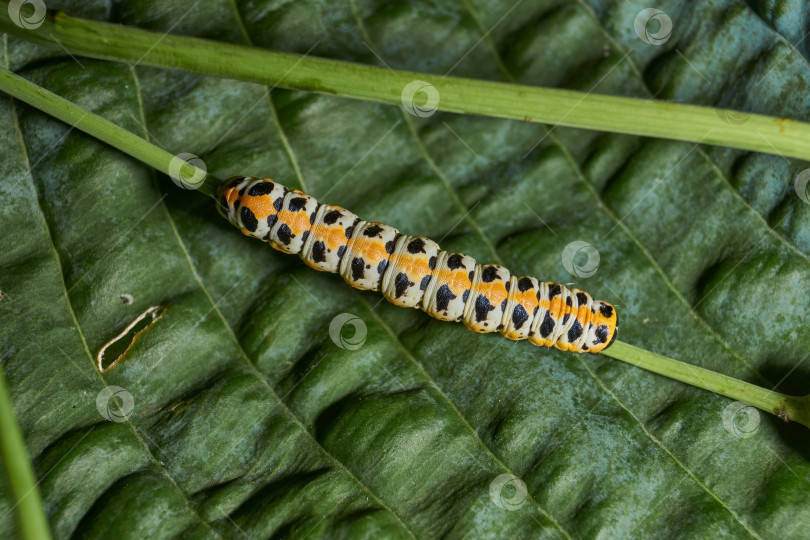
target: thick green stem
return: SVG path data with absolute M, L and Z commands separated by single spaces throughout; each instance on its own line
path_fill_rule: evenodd
M 48 523 L 43 508 L 41 498 L 35 482 L 35 478 L 21 432 L 15 418 L 12 403 L 2 370 L 0 368 L 0 451 L 14 510 L 17 516 L 19 530 L 22 538 L 33 540 L 50 539 Z
M 741 117 L 744 121 L 730 122 L 729 118 L 740 114 L 728 110 L 636 98 L 622 97 L 395 70 L 267 50 L 232 44 L 147 31 L 135 28 L 71 17 L 61 12 L 50 15 L 39 28 L 27 30 L 12 22 L 4 5 L 0 10 L 0 30 L 31 40 L 65 49 L 72 54 L 187 71 L 283 87 L 393 104 L 420 105 L 428 96 L 427 110 L 435 107 L 420 80 L 437 90 L 435 108 L 442 111 L 480 115 L 725 146 L 810 160 L 810 123 L 753 114 Z
M 613 358 L 691 385 L 706 389 L 733 399 L 742 401 L 787 420 L 796 421 L 810 428 L 810 396 L 800 397 L 787 396 L 721 374 L 672 359 L 617 341 L 602 353 Z M 0 89 L 39 109 L 73 125 L 77 128 L 115 147 L 148 165 L 168 175 L 171 160 L 173 156 L 118 126 L 6 70 L 0 70 Z M 212 192 L 215 180 L 209 177 L 204 188 L 208 193 Z

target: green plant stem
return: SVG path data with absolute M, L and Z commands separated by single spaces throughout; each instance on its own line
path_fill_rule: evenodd
M 787 420 L 796 421 L 810 428 L 810 396 L 794 397 L 765 389 L 737 379 L 647 351 L 617 340 L 601 354 L 642 368 L 652 372 L 738 400 L 742 401 Z M 167 174 L 170 160 L 173 156 L 118 126 L 6 70 L 0 69 L 0 89 L 39 109 L 73 125 L 77 128 L 121 150 L 134 158 Z M 206 179 L 206 189 L 212 192 L 214 180 L 210 177 Z
M 620 341 L 616 341 L 601 353 L 607 356 L 684 383 L 711 391 L 756 407 L 762 410 L 776 415 L 786 421 L 795 421 L 810 428 L 810 396 L 800 397 L 789 396 L 703 368 L 656 354 Z
M 725 146 L 810 160 L 810 123 L 753 114 L 744 118 L 743 123 L 730 123 L 728 110 L 645 99 L 622 97 L 396 70 L 273 51 L 227 43 L 153 32 L 125 26 L 71 17 L 61 12 L 50 13 L 40 28 L 26 30 L 13 23 L 3 5 L 0 9 L 0 30 L 28 40 L 51 45 L 77 55 L 187 71 L 260 83 L 268 86 L 289 88 L 399 105 L 403 100 L 403 90 L 412 80 L 425 81 L 435 87 L 439 94 L 438 111 L 471 114 Z
M 0 68 L 0 89 L 14 97 L 130 155 L 142 162 L 169 175 L 170 165 L 175 156 L 127 130 L 108 121 L 101 117 L 83 109 L 55 94 L 5 69 Z M 198 169 L 191 163 L 184 163 L 182 173 L 184 178 L 190 178 L 197 174 L 206 181 L 197 190 L 212 197 L 217 179 Z
M 15 418 L 11 399 L 3 373 L 0 368 L 0 454 L 2 458 L 3 466 L 17 517 L 19 530 L 22 538 L 34 540 L 49 539 L 50 533 L 39 492 L 36 485 L 35 478 L 20 429 Z

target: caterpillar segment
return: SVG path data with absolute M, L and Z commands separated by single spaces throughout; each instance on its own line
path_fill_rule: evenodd
M 502 323 L 506 310 L 511 275 L 507 268 L 493 264 L 479 265 L 475 266 L 470 296 L 465 306 L 463 322 L 468 329 L 482 333 L 500 331 L 505 327 Z
M 312 225 L 301 252 L 301 257 L 306 264 L 317 270 L 334 273 L 338 272 L 342 258 L 352 235 L 354 227 L 359 221 L 356 215 L 340 207 L 322 204 L 317 209 Z
M 344 280 L 354 287 L 363 290 L 380 290 L 382 279 L 388 266 L 390 258 L 394 252 L 397 240 L 400 235 L 396 229 L 384 224 L 362 221 L 354 227 L 352 237 L 347 245 L 347 249 L 341 261 L 339 271 Z
M 432 274 L 435 267 L 440 249 L 437 243 L 427 238 L 402 235 L 397 241 L 386 272 L 382 279 L 382 286 L 381 291 L 388 301 L 403 307 L 420 307 Z
M 422 302 L 423 309 L 431 316 L 440 320 L 459 322 L 464 320 L 465 307 L 471 291 L 473 278 L 475 274 L 476 261 L 470 256 L 459 253 L 450 253 L 442 251 L 437 258 L 436 264 Z
M 494 264 L 479 264 L 469 255 L 442 251 L 437 243 L 427 238 L 400 234 L 398 230 L 385 224 L 365 221 L 343 208 L 319 203 L 316 199 L 296 190 L 291 190 L 270 179 L 239 176 L 226 181 L 217 189 L 218 211 L 245 234 L 267 242 L 276 250 L 299 255 L 306 264 L 315 269 L 339 274 L 349 284 L 357 289 L 381 291 L 387 300 L 399 306 L 418 308 L 440 320 L 462 322 L 467 328 L 480 333 L 499 332 L 510 340 L 528 340 L 533 344 L 575 352 L 599 352 L 611 344 L 617 334 L 617 313 L 611 304 L 593 299 L 587 292 L 550 282 L 542 282 L 530 276 L 514 277 L 507 268 Z

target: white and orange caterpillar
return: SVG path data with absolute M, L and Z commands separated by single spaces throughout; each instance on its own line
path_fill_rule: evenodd
M 443 252 L 434 241 L 423 237 L 402 235 L 395 228 L 381 223 L 367 222 L 341 207 L 322 204 L 312 197 L 268 179 L 238 176 L 226 181 L 217 189 L 218 211 L 245 234 L 267 242 L 274 248 L 285 253 L 298 254 L 307 265 L 317 270 L 339 273 L 346 282 L 358 289 L 380 290 L 387 300 L 399 306 L 419 308 L 434 318 L 446 321 L 462 321 L 468 328 L 477 332 L 498 332 L 512 340 L 527 339 L 534 344 L 578 352 L 600 352 L 616 338 L 617 315 L 612 305 L 592 299 L 588 293 L 551 282 L 541 282 L 531 276 L 515 277 L 504 267 L 493 264 L 479 264 L 467 254 Z

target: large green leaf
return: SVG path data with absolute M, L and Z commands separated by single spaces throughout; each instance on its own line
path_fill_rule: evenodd
M 804 537 L 810 522 L 810 439 L 805 429 L 765 416 L 743 417 L 757 428 L 742 434 L 722 418 L 730 401 L 598 356 L 569 354 L 479 334 L 388 304 L 242 236 L 217 215 L 211 202 L 69 127 L 4 97 L 1 104 L 0 354 L 55 537 L 168 536 L 485 536 L 704 536 Z M 808 393 L 810 209 L 794 191 L 792 178 L 806 165 L 776 156 L 451 114 L 417 118 L 398 108 L 174 72 L 88 60 L 5 36 L 4 61 L 11 69 L 172 151 L 199 154 L 212 173 L 268 176 L 406 232 L 433 236 L 445 247 L 546 279 L 571 282 L 618 306 L 624 341 L 786 392 Z M 658 47 L 639 40 L 632 25 L 644 2 L 357 2 L 176 2 L 49 2 L 72 14 L 156 30 L 414 70 L 724 106 L 806 120 L 810 66 L 802 48 L 806 11 L 797 3 L 709 1 L 671 5 L 672 36 Z M 165 307 L 165 314 L 137 338 L 124 361 L 101 375 L 94 365 L 97 351 L 151 305 Z M 561 264 L 562 249 L 576 239 L 592 243 L 602 256 L 599 270 L 589 279 L 574 279 Z M 358 350 L 339 349 L 329 337 L 329 323 L 339 313 L 353 313 L 367 326 L 367 338 Z M 126 422 L 107 421 L 96 406 L 104 387 L 121 387 L 135 402 Z M 16 535 L 11 501 L 0 497 L 0 535 Z

